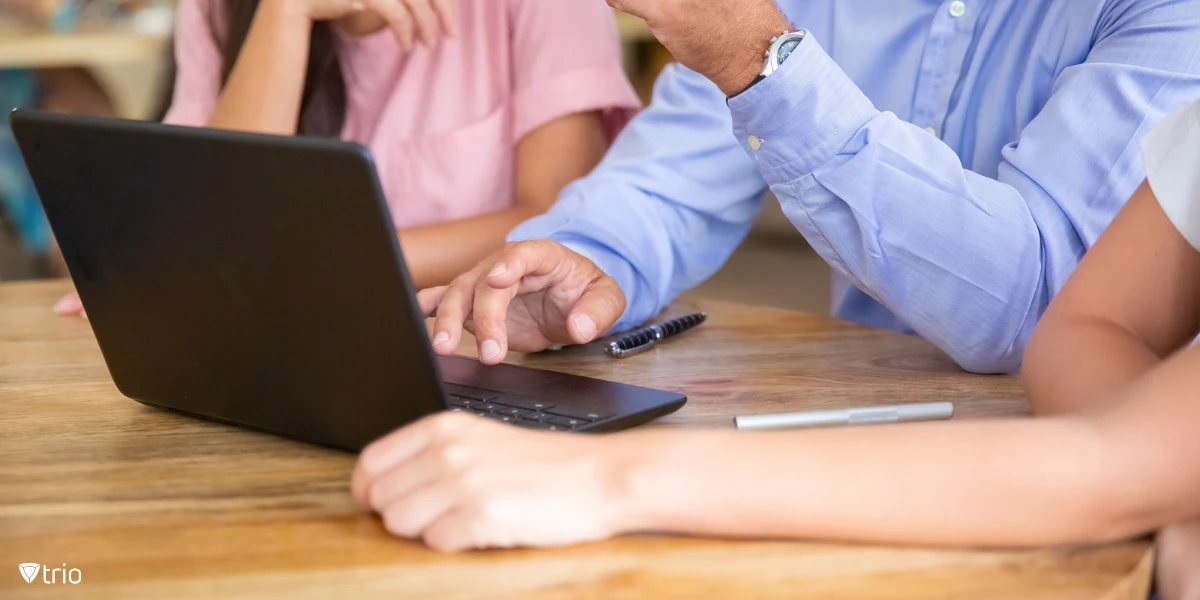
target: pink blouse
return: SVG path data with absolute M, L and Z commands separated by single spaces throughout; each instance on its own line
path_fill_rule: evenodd
M 470 217 L 513 206 L 515 143 L 537 127 L 572 113 L 601 110 L 611 136 L 622 128 L 641 106 L 622 69 L 619 39 L 610 9 L 603 0 L 458 0 L 459 34 L 430 48 L 420 46 L 409 54 L 402 51 L 389 29 L 365 37 L 339 36 L 340 59 L 347 87 L 348 109 L 342 139 L 363 144 L 372 151 L 396 227 L 402 228 Z M 212 115 L 220 90 L 221 54 L 210 25 L 221 0 L 179 0 L 176 41 L 177 77 L 173 103 L 165 122 L 202 127 Z

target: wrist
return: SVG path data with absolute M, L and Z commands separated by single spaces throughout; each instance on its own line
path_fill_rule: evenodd
M 613 535 L 640 533 L 677 531 L 677 524 L 670 517 L 682 509 L 680 498 L 687 498 L 688 505 L 694 510 L 701 506 L 703 500 L 690 495 L 688 483 L 694 480 L 695 473 L 691 472 L 688 458 L 696 454 L 688 449 L 694 436 L 685 434 L 662 432 L 646 432 L 625 435 L 619 444 L 605 444 L 608 459 L 606 467 L 609 474 L 610 494 L 607 504 L 613 511 Z
M 279 22 L 301 26 L 311 26 L 313 19 L 310 13 L 308 3 L 291 0 L 261 0 L 256 17 L 263 15 L 273 22 Z
M 772 2 L 763 17 L 753 20 L 754 25 L 738 33 L 738 37 L 722 62 L 724 67 L 710 78 L 727 96 L 733 96 L 748 88 L 763 71 L 766 53 L 770 47 L 770 40 L 794 28 Z

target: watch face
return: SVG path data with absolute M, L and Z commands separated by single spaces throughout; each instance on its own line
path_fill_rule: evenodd
M 778 64 L 782 65 L 794 50 L 798 47 L 802 40 L 800 39 L 791 39 L 781 44 L 777 56 L 777 60 Z

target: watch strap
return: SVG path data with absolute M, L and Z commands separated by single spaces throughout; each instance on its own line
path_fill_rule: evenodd
M 760 82 L 767 78 L 766 76 L 760 74 L 753 79 L 752 82 L 743 89 L 732 96 L 729 97 L 729 99 L 735 98 L 739 96 L 752 88 Z

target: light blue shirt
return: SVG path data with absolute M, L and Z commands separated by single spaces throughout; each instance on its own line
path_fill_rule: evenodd
M 616 327 L 626 328 L 650 318 L 677 295 L 715 273 L 747 234 L 769 186 L 792 222 L 835 271 L 833 306 L 837 317 L 924 335 L 969 371 L 1015 371 L 1036 321 L 1091 245 L 1144 178 L 1138 141 L 1154 124 L 1182 102 L 1200 97 L 1200 0 L 782 0 L 778 3 L 792 22 L 810 33 L 779 71 L 730 100 L 702 76 L 674 65 L 657 82 L 653 103 L 620 136 L 604 161 L 591 175 L 567 188 L 552 211 L 517 228 L 510 239 L 555 238 L 591 258 L 624 289 L 630 305 Z

